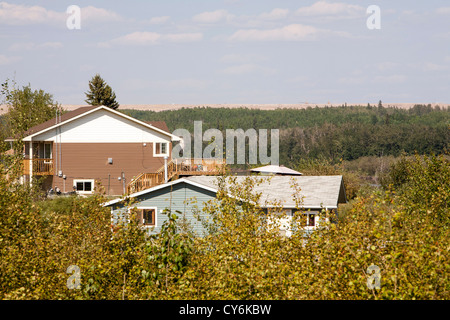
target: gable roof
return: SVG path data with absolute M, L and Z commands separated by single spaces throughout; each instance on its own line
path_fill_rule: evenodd
M 305 208 L 318 208 L 325 207 L 336 208 L 338 204 L 347 202 L 343 181 L 343 178 L 340 174 L 335 176 L 279 176 L 261 177 L 263 182 L 254 186 L 254 193 L 261 193 L 260 205 L 269 207 L 272 205 L 264 205 L 265 202 L 281 201 L 284 208 L 295 208 L 296 204 L 293 198 L 295 191 L 292 187 L 293 182 L 300 188 L 300 195 L 304 197 L 301 206 Z M 191 176 L 186 178 L 187 180 L 198 183 L 211 188 L 213 187 L 217 188 L 217 179 L 213 176 Z M 236 176 L 236 183 L 242 183 L 248 176 Z
M 103 204 L 104 207 L 112 205 L 123 201 L 130 198 L 134 198 L 143 195 L 168 187 L 181 183 L 187 183 L 194 186 L 216 193 L 218 191 L 217 188 L 212 188 L 202 184 L 199 184 L 193 181 L 190 181 L 185 178 L 181 178 L 176 180 L 143 190 L 129 195 L 124 198 L 117 198 Z
M 84 106 L 86 107 L 81 107 L 71 111 L 69 111 L 63 114 L 57 119 L 57 117 L 51 119 L 39 124 L 32 127 L 23 133 L 22 137 L 26 137 L 45 130 L 46 129 L 55 126 L 56 124 L 64 122 L 80 115 L 94 109 L 98 108 L 98 106 Z M 11 137 L 7 139 L 9 140 L 13 140 L 19 138 L 17 137 L 13 138 Z
M 176 136 L 171 134 L 168 130 L 167 125 L 160 123 L 164 121 L 158 121 L 156 125 L 138 120 L 134 118 L 117 111 L 105 106 L 87 106 L 85 107 L 81 107 L 63 114 L 62 113 L 61 117 L 51 119 L 35 126 L 29 129 L 24 133 L 23 138 L 24 141 L 30 140 L 34 136 L 63 125 L 79 118 L 100 110 L 104 110 L 108 111 L 146 127 L 168 136 L 170 136 L 173 141 L 178 141 L 181 139 Z M 7 139 L 12 140 L 13 138 Z
M 327 208 L 337 208 L 338 204 L 347 202 L 342 175 L 336 176 L 278 176 L 264 177 L 262 183 L 254 187 L 254 193 L 261 193 L 260 205 L 263 207 L 272 207 L 267 202 L 281 201 L 283 208 L 296 208 L 296 204 L 293 197 L 295 190 L 291 186 L 294 181 L 300 188 L 300 195 L 304 197 L 301 207 L 314 209 Z M 182 182 L 190 184 L 215 193 L 219 190 L 217 176 L 189 176 L 129 195 L 130 198 L 137 197 Z M 120 202 L 125 199 L 115 199 L 104 204 L 104 206 L 108 206 Z M 241 183 L 249 176 L 236 176 L 236 183 Z

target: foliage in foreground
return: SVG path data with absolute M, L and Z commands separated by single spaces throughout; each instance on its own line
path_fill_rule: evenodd
M 450 164 L 442 157 L 426 157 L 406 164 L 409 176 L 401 188 L 382 191 L 354 199 L 352 207 L 338 224 L 328 223 L 307 237 L 298 232 L 290 238 L 280 237 L 275 230 L 267 228 L 267 216 L 262 215 L 258 202 L 259 196 L 252 191 L 256 181 L 250 179 L 241 184 L 233 184 L 224 192 L 219 193 L 217 201 L 212 201 L 206 205 L 204 211 L 212 216 L 210 233 L 201 239 L 179 231 L 176 214 L 168 212 L 170 218 L 158 235 L 148 237 L 131 218 L 130 224 L 111 227 L 110 211 L 99 205 L 106 199 L 99 194 L 86 198 L 68 198 L 53 206 L 47 206 L 48 202 L 36 202 L 32 190 L 13 183 L 3 166 L 0 181 L 0 299 L 450 299 L 450 250 L 448 214 L 449 180 Z M 70 265 L 78 265 L 80 272 L 79 289 L 69 289 L 67 285 L 75 274 L 65 272 Z M 367 287 L 373 277 L 380 277 L 380 289 Z M 370 265 L 379 266 L 379 274 L 370 274 Z

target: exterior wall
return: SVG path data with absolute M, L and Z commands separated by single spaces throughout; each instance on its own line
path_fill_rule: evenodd
M 123 183 L 117 179 L 125 172 L 125 186 L 135 177 L 141 173 L 154 172 L 164 166 L 164 157 L 153 157 L 153 143 L 147 142 L 145 147 L 143 143 L 67 143 L 57 144 L 53 146 L 53 162 L 54 168 L 53 187 L 59 187 L 62 192 L 69 192 L 73 190 L 74 180 L 81 179 L 93 179 L 98 180 L 105 189 L 106 194 L 113 195 L 119 195 L 123 194 Z M 58 176 L 58 170 L 62 170 L 62 174 L 66 176 L 66 180 Z M 60 162 L 58 154 L 61 146 L 61 160 Z M 112 164 L 108 164 L 108 158 L 112 158 Z M 171 144 L 169 144 L 169 152 L 171 151 Z M 172 155 L 169 153 L 169 160 Z
M 183 213 L 183 217 L 187 220 L 195 233 L 200 236 L 204 235 L 205 230 L 201 223 L 194 215 L 195 208 L 202 209 L 204 202 L 215 198 L 215 193 L 191 185 L 183 182 L 176 184 L 171 187 L 163 188 L 144 195 L 139 196 L 131 206 L 136 208 L 145 207 L 145 208 L 156 207 L 156 227 L 148 227 L 149 233 L 154 234 L 159 232 L 163 223 L 167 220 L 167 215 L 161 213 L 166 208 L 171 209 L 172 213 L 177 214 L 181 220 L 180 214 L 175 212 L 178 210 Z M 120 217 L 121 213 L 126 212 L 129 208 L 117 204 L 112 206 L 112 215 L 113 221 L 117 221 L 118 217 Z M 204 215 L 200 215 L 204 218 L 208 218 Z M 172 188 L 171 192 L 168 188 Z M 194 203 L 193 199 L 197 200 Z

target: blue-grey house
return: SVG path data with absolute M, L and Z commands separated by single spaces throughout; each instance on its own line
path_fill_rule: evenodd
M 148 228 L 150 233 L 157 233 L 168 216 L 163 213 L 164 209 L 169 209 L 173 212 L 180 211 L 196 233 L 201 236 L 205 230 L 197 215 L 203 207 L 205 202 L 214 199 L 219 189 L 217 176 L 188 176 L 129 195 L 126 199 L 120 198 L 108 202 L 103 205 L 110 207 L 113 221 L 117 221 L 123 213 L 129 212 L 132 208 L 136 208 L 139 220 L 143 227 Z M 306 229 L 315 229 L 319 223 L 319 212 L 325 209 L 338 214 L 338 205 L 347 202 L 342 175 L 337 176 L 270 176 L 262 183 L 255 185 L 254 192 L 261 194 L 261 201 L 259 205 L 263 208 L 269 208 L 274 201 L 280 201 L 285 218 L 280 227 L 280 232 L 289 236 L 290 232 L 289 222 L 298 206 L 294 199 L 294 195 L 302 198 L 301 210 L 306 210 L 307 222 Z M 242 182 L 247 176 L 235 176 L 237 184 Z M 292 187 L 294 182 L 300 189 L 299 194 L 295 194 L 297 189 Z M 133 202 L 129 205 L 125 204 L 127 199 Z

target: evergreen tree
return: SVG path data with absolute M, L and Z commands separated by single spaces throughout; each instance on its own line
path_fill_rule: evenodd
M 89 83 L 89 91 L 85 93 L 87 98 L 85 101 L 89 104 L 95 106 L 103 105 L 109 107 L 116 110 L 119 106 L 119 104 L 116 100 L 116 96 L 114 92 L 108 84 L 101 78 L 99 74 L 96 74 Z

